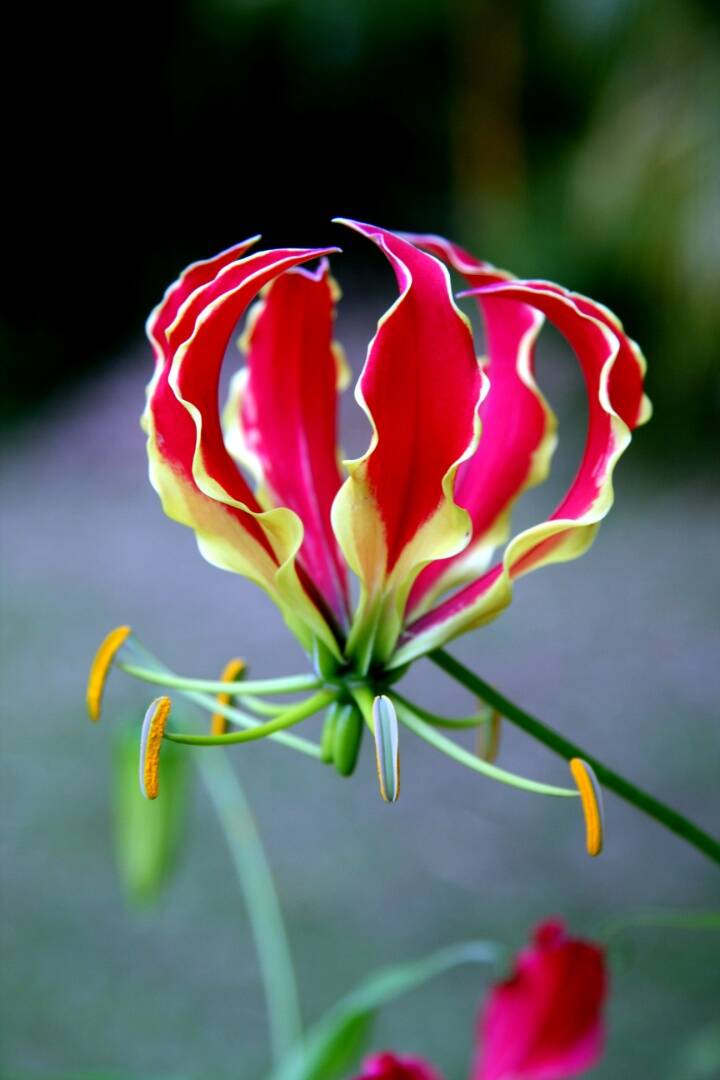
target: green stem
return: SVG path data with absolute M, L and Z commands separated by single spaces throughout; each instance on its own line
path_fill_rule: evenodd
M 590 755 L 582 748 L 559 735 L 536 718 L 527 713 L 445 651 L 440 649 L 429 654 L 428 658 L 449 675 L 494 708 L 510 721 L 566 760 L 576 757 L 582 758 L 593 768 L 601 784 L 676 834 L 716 863 L 720 865 L 720 843 L 688 819 L 627 780 Z
M 214 693 L 229 693 L 234 697 L 241 697 L 247 694 L 268 696 L 290 694 L 318 689 L 322 686 L 321 680 L 312 675 L 298 675 L 277 679 L 229 682 L 191 678 L 176 675 L 165 669 L 160 670 L 142 667 L 122 662 L 116 662 L 116 666 L 135 678 L 150 683 L 182 690 L 193 690 Z
M 307 1032 L 303 1043 L 274 1071 L 270 1080 L 306 1080 L 310 1078 L 337 1076 L 340 1063 L 346 1062 L 349 1056 L 355 1057 L 362 1045 L 362 1037 L 378 1010 L 460 965 L 469 963 L 486 964 L 496 968 L 507 965 L 506 949 L 492 942 L 476 941 L 449 946 L 418 960 L 377 970 L 331 1007 Z
M 262 843 L 249 805 L 239 781 L 225 754 L 198 754 L 197 763 L 226 838 L 244 897 L 251 926 L 267 1004 L 273 1062 L 277 1065 L 302 1038 L 302 1025 L 297 987 L 289 945 L 280 905 Z
M 579 797 L 576 789 L 558 787 L 527 779 L 506 771 L 481 759 L 458 745 L 439 732 L 416 715 L 413 706 L 398 694 L 392 692 L 391 697 L 397 709 L 398 718 L 416 734 L 439 750 L 460 763 L 493 779 L 517 788 L 538 794 L 559 797 Z
M 254 719 L 246 716 L 231 706 L 225 705 L 214 698 L 206 695 L 190 691 L 179 691 L 184 697 L 210 712 L 217 712 L 224 716 L 232 722 L 246 728 L 252 728 L 260 723 Z M 291 732 L 279 731 L 267 737 L 314 758 L 320 759 L 320 749 L 318 745 L 306 739 Z
M 646 928 L 669 929 L 703 932 L 720 932 L 720 911 L 674 911 L 658 909 L 651 909 L 608 920 L 598 931 L 598 936 L 603 940 L 609 940 L 618 934 L 630 930 Z
M 306 700 L 288 708 L 285 712 L 266 723 L 257 723 L 243 731 L 219 735 L 202 735 L 165 731 L 165 738 L 178 743 L 202 746 L 218 746 L 255 741 L 270 736 L 296 724 L 320 711 L 337 698 L 337 692 L 323 691 Z

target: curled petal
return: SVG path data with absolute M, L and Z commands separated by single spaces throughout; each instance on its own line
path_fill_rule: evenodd
M 447 271 L 439 261 L 391 232 L 355 222 L 343 222 L 373 241 L 387 257 L 396 275 L 401 294 L 379 322 L 355 395 L 370 421 L 373 432 L 369 449 L 361 458 L 346 463 L 350 475 L 332 505 L 333 527 L 347 561 L 360 579 L 362 588 L 360 611 L 349 640 L 349 651 L 369 663 L 370 654 L 383 661 L 396 643 L 409 590 L 422 567 L 434 559 L 451 556 L 464 548 L 471 534 L 468 513 L 454 503 L 452 494 L 455 475 L 462 461 L 474 451 L 479 433 L 478 406 L 486 387 L 473 347 L 471 328 L 452 300 Z
M 542 565 L 572 559 L 585 552 L 592 542 L 599 524 L 613 503 L 612 475 L 615 464 L 631 440 L 631 430 L 648 418 L 651 409 L 643 393 L 644 361 L 636 345 L 627 338 L 618 322 L 605 308 L 556 286 L 541 282 L 510 281 L 491 285 L 475 292 L 482 297 L 485 310 L 513 301 L 535 307 L 551 320 L 573 348 L 583 372 L 589 403 L 589 425 L 583 457 L 577 474 L 563 500 L 548 520 L 522 532 L 509 543 L 502 561 L 477 580 L 408 626 L 406 635 L 391 664 L 400 665 L 495 617 L 510 602 L 513 580 Z
M 435 562 L 426 567 L 415 582 L 408 604 L 408 617 L 416 618 L 433 606 L 441 594 L 478 578 L 488 567 L 494 549 L 508 538 L 512 506 L 521 493 L 546 479 L 557 440 L 555 418 L 534 379 L 534 347 L 545 317 L 531 306 L 512 301 L 486 305 L 481 294 L 477 298 L 486 333 L 487 357 L 485 369 L 491 387 L 480 408 L 482 436 L 475 453 L 459 467 L 454 490 L 455 501 L 469 512 L 472 522 L 472 539 L 464 551 L 449 559 Z M 475 287 L 511 280 L 511 275 L 475 258 L 449 241 L 433 236 L 408 236 L 414 243 L 441 258 Z
M 197 289 L 213 280 L 222 269 L 241 258 L 259 239 L 257 235 L 229 248 L 209 259 L 195 262 L 186 268 L 175 282 L 167 289 L 163 298 L 148 318 L 146 326 L 147 333 L 156 353 L 157 358 L 161 363 L 168 351 L 167 332 L 185 302 Z
M 348 604 L 345 566 L 331 527 L 330 509 L 341 482 L 337 451 L 337 400 L 339 351 L 332 339 L 335 301 L 338 292 L 325 259 L 315 274 L 300 268 L 289 271 L 270 282 L 252 313 L 242 342 L 248 364 L 235 383 L 226 420 L 226 440 L 230 449 L 249 464 L 262 484 L 258 497 L 263 504 L 288 507 L 296 512 L 304 525 L 304 540 L 298 558 L 341 624 L 346 621 Z
M 194 529 L 201 551 L 209 561 L 222 568 L 244 574 L 263 587 L 280 606 L 289 624 L 308 649 L 317 635 L 337 654 L 337 644 L 320 607 L 298 576 L 294 560 L 302 541 L 302 524 L 294 511 L 284 508 L 264 512 L 224 445 L 217 400 L 220 372 L 227 343 L 237 323 L 260 289 L 277 275 L 327 252 L 293 249 L 264 252 L 225 264 L 219 273 L 190 292 L 177 309 L 172 323 L 160 332 L 164 317 L 152 323 L 151 338 L 162 343 L 156 350 L 157 368 L 150 386 L 145 417 L 151 480 L 169 516 Z
M 152 346 L 155 360 L 155 371 L 146 391 L 147 405 L 141 421 L 142 429 L 147 431 L 150 420 L 149 404 L 156 382 L 161 376 L 166 365 L 171 362 L 172 356 L 167 333 L 185 302 L 197 289 L 213 280 L 224 267 L 241 258 L 260 238 L 256 235 L 229 248 L 210 259 L 198 261 L 187 267 L 173 284 L 168 287 L 161 301 L 152 311 L 146 322 L 146 332 Z

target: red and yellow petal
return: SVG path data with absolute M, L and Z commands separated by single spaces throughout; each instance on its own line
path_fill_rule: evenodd
M 471 326 L 454 303 L 445 266 L 401 237 L 367 224 L 343 222 L 374 242 L 390 260 L 401 294 L 380 321 L 355 393 L 373 428 L 370 446 L 361 458 L 345 463 L 350 474 L 332 505 L 333 528 L 348 563 L 361 580 L 361 603 L 347 647 L 362 666 L 373 656 L 383 662 L 391 652 L 400 629 L 408 593 L 418 573 L 429 561 L 458 553 L 471 536 L 468 514 L 453 501 L 452 490 L 457 469 L 476 447 L 479 431 L 478 408 L 487 385 L 474 352 Z
M 166 291 L 162 300 L 151 313 L 146 323 L 146 331 L 155 355 L 155 374 L 147 389 L 147 397 L 151 396 L 155 378 L 159 377 L 165 363 L 171 359 L 167 335 L 168 330 L 175 320 L 180 309 L 188 298 L 199 288 L 215 278 L 219 272 L 231 263 L 240 259 L 260 238 L 256 235 L 229 248 L 209 259 L 198 261 L 188 266 L 179 277 Z M 143 428 L 147 426 L 147 414 L 142 417 Z
M 249 466 L 262 485 L 257 493 L 263 505 L 288 507 L 296 512 L 304 524 L 304 539 L 298 558 L 341 625 L 347 621 L 348 605 L 346 569 L 331 526 L 330 509 L 341 483 L 337 449 L 338 347 L 333 343 L 334 305 L 339 294 L 325 259 L 315 273 L 298 267 L 274 279 L 263 291 L 263 297 L 251 314 L 242 342 L 248 364 L 235 381 L 225 419 L 225 439 L 229 449 Z
M 432 607 L 444 593 L 477 579 L 488 567 L 494 550 L 509 536 L 511 509 L 521 493 L 547 478 L 556 441 L 556 420 L 534 379 L 534 347 L 545 317 L 533 307 L 512 301 L 486 306 L 480 294 L 477 302 L 485 325 L 487 350 L 486 372 L 491 387 L 480 409 L 482 436 L 474 455 L 459 468 L 454 488 L 454 500 L 469 512 L 472 522 L 472 539 L 464 551 L 450 559 L 434 562 L 424 569 L 413 586 L 408 605 L 408 617 L 417 618 Z M 512 280 L 510 275 L 476 259 L 455 244 L 436 236 L 408 236 L 414 243 L 436 255 L 461 274 L 472 287 Z
M 264 285 L 283 272 L 327 252 L 293 249 L 260 253 L 225 264 L 217 274 L 187 294 L 164 332 L 164 346 L 150 387 L 146 415 L 151 480 L 169 516 L 194 529 L 201 552 L 214 565 L 249 576 L 270 594 L 307 648 L 317 635 L 337 654 L 337 644 L 324 615 L 298 574 L 294 561 L 303 539 L 302 523 L 291 509 L 263 510 L 224 445 L 217 400 L 220 371 L 228 341 L 239 319 Z
M 625 335 L 620 323 L 602 306 L 545 282 L 507 281 L 479 289 L 486 310 L 510 302 L 530 305 L 544 314 L 566 338 L 576 354 L 584 376 L 589 402 L 589 425 L 583 457 L 577 474 L 564 498 L 549 519 L 522 532 L 509 543 L 501 562 L 473 583 L 409 625 L 391 664 L 400 665 L 437 647 L 461 633 L 490 621 L 510 602 L 513 580 L 539 566 L 575 558 L 588 549 L 613 501 L 612 476 L 615 464 L 631 440 L 631 431 L 650 417 L 650 405 L 643 392 L 644 360 L 637 346 Z

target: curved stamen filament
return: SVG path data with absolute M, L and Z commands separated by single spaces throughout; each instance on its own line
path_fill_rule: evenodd
M 245 728 L 255 727 L 258 723 L 256 719 L 231 706 L 220 705 L 216 698 L 194 691 L 180 689 L 179 692 L 183 697 L 209 712 L 222 712 L 230 722 Z M 153 654 L 133 636 L 127 643 L 126 649 L 134 655 L 142 658 L 145 664 L 152 665 L 151 670 L 158 676 L 154 681 L 162 683 L 168 679 L 174 680 L 178 677 L 158 658 Z M 320 749 L 315 743 L 291 732 L 279 731 L 268 736 L 270 739 L 311 757 L 320 758 Z M 124 670 L 126 665 L 115 664 Z M 245 681 L 242 685 L 243 689 L 248 685 Z M 233 689 L 236 684 L 230 684 Z
M 601 789 L 594 771 L 590 765 L 582 759 L 577 757 L 571 759 L 569 763 L 570 770 L 577 785 L 581 800 L 585 820 L 586 832 L 586 848 L 589 856 L 596 857 L 602 852 L 604 831 L 604 815 Z
M 147 668 L 119 662 L 116 666 L 139 680 L 180 690 L 198 691 L 218 694 L 228 693 L 237 698 L 246 694 L 271 696 L 289 694 L 318 689 L 322 686 L 321 680 L 312 675 L 299 675 L 278 679 L 244 681 L 239 684 L 227 681 L 198 679 L 175 675 L 163 666 L 159 669 Z
M 231 706 L 221 705 L 216 698 L 193 691 L 179 690 L 183 697 L 210 712 L 221 712 L 232 723 L 244 728 L 253 729 L 260 724 L 256 719 Z M 291 732 L 279 731 L 268 735 L 269 738 L 314 758 L 320 758 L 320 747 L 313 742 Z
M 258 724 L 243 731 L 214 736 L 166 732 L 165 738 L 180 743 L 205 746 L 226 745 L 254 741 L 281 732 L 318 712 L 337 699 L 339 693 L 331 691 L 322 691 L 306 701 L 298 703 L 265 724 Z M 223 706 L 221 711 L 226 714 L 236 712 L 228 706 Z M 317 752 L 319 757 L 319 748 L 314 748 Z M 212 705 L 220 705 L 216 701 Z
M 400 720 L 419 736 L 439 750 L 460 763 L 495 780 L 517 788 L 538 794 L 559 797 L 578 797 L 578 790 L 559 787 L 528 779 L 502 769 L 483 760 L 453 742 L 419 717 L 415 712 L 415 707 L 399 695 L 391 694 Z
M 491 711 L 487 708 L 481 713 L 465 717 L 445 717 L 434 713 L 414 703 L 407 702 L 418 718 L 435 727 L 439 727 L 458 730 L 482 728 L 491 721 L 492 717 Z

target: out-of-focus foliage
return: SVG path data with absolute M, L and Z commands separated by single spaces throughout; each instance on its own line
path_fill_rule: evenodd
M 469 232 L 490 258 L 527 275 L 557 278 L 567 285 L 600 298 L 621 315 L 651 361 L 649 388 L 660 418 L 643 438 L 667 441 L 670 436 L 701 443 L 711 435 L 720 400 L 720 24 L 710 5 L 673 0 L 617 2 L 611 0 L 575 5 L 568 0 L 550 0 L 509 14 L 503 22 L 503 46 L 508 59 L 489 75 L 480 64 L 483 46 L 478 34 L 465 33 L 466 70 L 476 72 L 474 94 L 470 77 L 460 84 L 470 99 L 455 108 L 462 127 L 456 146 L 457 232 Z M 491 100 L 496 119 L 480 140 L 473 130 L 485 100 Z M 487 164 L 499 146 L 503 154 L 488 173 Z M 474 15 L 470 24 L 477 28 L 482 16 Z
M 601 298 L 622 316 L 652 362 L 650 390 L 658 416 L 641 441 L 667 457 L 710 438 L 720 402 L 716 354 L 720 328 L 720 13 L 710 0 L 554 0 L 476 3 L 466 0 L 347 0 L 339 5 L 306 0 L 179 0 L 146 8 L 140 23 L 130 8 L 114 11 L 112 33 L 98 32 L 98 48 L 85 48 L 91 25 L 75 36 L 68 13 L 62 14 L 63 49 L 48 25 L 42 42 L 33 37 L 33 66 L 47 80 L 41 108 L 19 120 L 29 144 L 18 157 L 44 185 L 25 219 L 0 323 L 0 344 L 8 359 L 3 411 L 20 414 L 139 335 L 143 318 L 179 266 L 262 229 L 266 243 L 322 243 L 338 239 L 327 220 L 337 212 L 401 228 L 447 231 L 480 254 L 522 275 L 548 277 Z M 56 271 L 38 291 L 37 266 L 48 257 Z
M 357 1062 L 366 1048 L 372 1026 L 378 1011 L 398 998 L 410 993 L 428 981 L 466 964 L 495 964 L 503 954 L 503 948 L 492 941 L 469 941 L 442 949 L 417 961 L 384 968 L 368 977 L 349 994 L 334 1005 L 309 1031 L 303 1041 L 273 1073 L 271 1080 L 342 1080 Z
M 720 1073 L 720 1025 L 713 1025 L 697 1033 L 693 1039 L 679 1051 L 676 1058 L 674 1075 L 685 1080 L 714 1080 Z
M 188 755 L 170 742 L 163 746 L 162 765 L 162 798 L 149 802 L 141 793 L 138 778 L 140 728 L 131 723 L 118 727 L 113 743 L 114 798 L 113 803 L 116 851 L 119 874 L 129 902 L 137 904 L 150 904 L 158 899 L 175 866 L 186 824 L 189 789 Z

